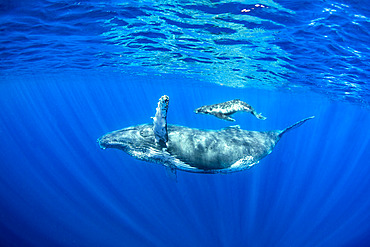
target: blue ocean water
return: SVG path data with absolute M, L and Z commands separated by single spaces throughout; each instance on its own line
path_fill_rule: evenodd
M 370 7 L 367 1 L 241 1 L 213 0 L 191 1 L 186 0 L 96 1 L 4 1 L 0 2 L 0 180 L 0 246 L 370 246 L 370 122 L 369 49 Z M 218 129 L 237 124 L 248 130 L 267 130 L 282 129 L 306 117 L 315 115 L 314 119 L 286 134 L 271 153 L 252 169 L 230 174 L 195 174 L 178 171 L 176 182 L 167 175 L 163 166 L 136 160 L 119 150 L 101 150 L 96 142 L 97 138 L 108 132 L 133 125 L 151 122 L 159 97 L 165 94 L 171 98 L 167 122 L 196 128 Z M 221 102 L 237 98 L 246 101 L 268 118 L 262 122 L 249 114 L 236 114 L 234 124 L 208 116 L 194 114 L 194 109 L 203 105 Z

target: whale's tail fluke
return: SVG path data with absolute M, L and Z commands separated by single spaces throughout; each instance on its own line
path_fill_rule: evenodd
M 283 130 L 281 132 L 279 135 L 280 137 L 287 132 L 291 130 L 300 126 L 307 121 L 314 118 L 316 116 L 312 116 L 310 117 L 309 117 L 299 121 Z

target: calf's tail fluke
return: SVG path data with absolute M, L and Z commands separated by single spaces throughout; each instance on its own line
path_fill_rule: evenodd
M 261 120 L 265 120 L 267 118 L 263 116 L 262 115 L 261 113 L 257 113 L 254 109 L 251 111 L 251 114 L 255 116 L 256 117 Z
M 316 116 L 312 116 L 310 117 L 309 117 L 299 121 L 283 130 L 281 132 L 279 135 L 280 137 L 287 132 L 291 130 L 300 126 L 307 121 L 314 118 Z

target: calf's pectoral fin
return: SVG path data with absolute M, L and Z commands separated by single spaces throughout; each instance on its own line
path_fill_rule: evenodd
M 216 115 L 215 113 L 215 116 L 221 119 L 228 121 L 234 121 L 236 120 L 227 115 L 221 113 L 217 113 Z

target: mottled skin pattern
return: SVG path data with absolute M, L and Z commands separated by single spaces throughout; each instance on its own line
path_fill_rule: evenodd
M 98 139 L 98 142 L 101 148 L 114 148 L 122 150 L 135 158 L 142 160 L 160 164 L 172 168 L 191 172 L 202 173 L 226 173 L 238 171 L 250 168 L 271 152 L 284 133 L 291 129 L 299 126 L 312 117 L 300 121 L 284 130 L 277 130 L 264 132 L 243 130 L 237 127 L 232 127 L 220 130 L 204 130 L 173 125 L 168 125 L 168 136 L 167 149 L 163 148 L 155 142 L 155 137 L 152 124 L 147 124 L 139 125 L 116 131 L 109 133 Z
M 196 113 L 206 114 L 213 115 L 221 119 L 229 121 L 234 121 L 236 120 L 230 117 L 233 113 L 239 112 L 246 112 L 250 113 L 259 119 L 263 120 L 267 119 L 265 117 L 255 111 L 252 106 L 238 99 L 233 100 L 217 104 L 210 105 L 206 105 L 196 109 L 195 112 Z

